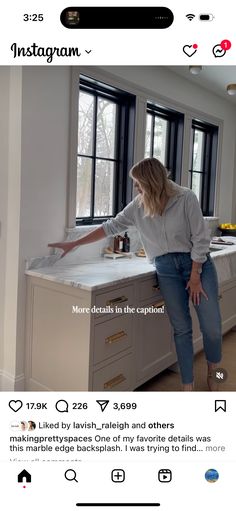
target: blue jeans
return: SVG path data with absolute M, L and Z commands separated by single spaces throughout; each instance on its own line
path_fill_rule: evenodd
M 180 369 L 183 384 L 189 384 L 193 382 L 193 362 L 192 321 L 189 306 L 189 291 L 185 289 L 190 277 L 192 262 L 190 253 L 178 252 L 166 254 L 155 258 L 155 263 L 160 289 L 165 302 L 167 312 L 174 331 L 174 337 L 178 361 Z M 208 301 L 201 293 L 199 305 L 194 305 L 198 318 L 203 338 L 203 343 L 206 360 L 210 363 L 219 363 L 221 359 L 222 334 L 221 329 L 221 318 L 218 297 L 218 281 L 215 266 L 209 254 L 207 254 L 207 260 L 203 263 L 202 268 L 201 280 L 202 286 L 208 297 Z

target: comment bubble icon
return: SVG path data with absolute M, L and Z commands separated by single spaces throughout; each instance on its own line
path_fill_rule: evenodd
M 55 405 L 56 410 L 61 413 L 68 413 L 69 409 L 69 406 L 67 401 L 62 399 L 63 400 L 58 400 Z

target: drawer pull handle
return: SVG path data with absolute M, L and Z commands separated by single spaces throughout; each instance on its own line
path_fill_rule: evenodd
M 153 305 L 153 307 L 157 308 L 161 307 L 165 305 L 165 301 L 163 300 L 159 302 L 158 302 Z
M 122 303 L 128 301 L 128 298 L 125 296 L 120 296 L 120 297 L 112 299 L 107 301 L 106 304 L 107 306 L 112 305 L 119 304 L 117 303 Z
M 160 288 L 158 284 L 154 285 L 153 284 L 152 289 L 155 291 L 160 291 Z
M 127 333 L 123 330 L 116 333 L 105 338 L 105 343 L 107 344 L 111 344 L 120 340 L 124 338 L 125 337 L 127 337 Z
M 105 383 L 104 384 L 104 389 L 110 389 L 118 385 L 126 380 L 126 377 L 122 374 L 117 375 L 117 376 L 110 380 Z

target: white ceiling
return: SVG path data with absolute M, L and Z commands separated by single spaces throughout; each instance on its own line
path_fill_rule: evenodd
M 203 66 L 202 71 L 197 75 L 192 75 L 189 71 L 189 66 L 168 66 L 169 69 L 179 75 L 187 79 L 193 83 L 198 84 L 208 90 L 210 90 L 231 103 L 236 105 L 236 96 L 229 96 L 226 90 L 226 86 L 231 83 L 236 83 L 236 66 Z

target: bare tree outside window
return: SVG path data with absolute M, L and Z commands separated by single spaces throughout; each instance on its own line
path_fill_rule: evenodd
M 204 132 L 196 129 L 194 131 L 193 152 L 192 181 L 192 185 L 191 187 L 200 202 L 201 202 L 202 179 L 203 166 L 204 150 L 204 142 L 205 136 Z
M 152 132 L 152 120 L 153 116 L 149 114 L 147 114 L 146 121 L 146 127 L 145 146 L 145 153 L 144 157 L 147 158 L 151 157 L 152 155 L 152 148 L 151 144 Z
M 214 212 L 215 189 L 216 183 L 217 156 L 218 148 L 218 126 L 210 124 L 198 119 L 192 119 L 192 142 L 190 150 L 190 158 L 191 162 L 189 172 L 189 186 L 194 192 L 198 199 L 204 216 L 212 216 Z
M 76 217 L 104 217 L 113 215 L 115 173 L 117 142 L 117 126 L 118 106 L 116 103 L 101 96 L 81 91 L 79 95 L 78 147 L 77 168 L 77 198 Z
M 154 138 L 154 147 L 153 156 L 159 159 L 163 164 L 164 165 L 166 165 L 167 140 L 168 126 L 168 121 L 157 116 L 155 116 Z
M 96 162 L 95 185 L 95 205 L 94 216 L 111 216 L 113 212 L 113 208 L 114 170 L 114 161 L 109 161 L 110 159 L 115 160 L 115 142 L 116 128 L 117 106 L 118 105 L 98 97 L 97 128 L 97 134 L 96 157 L 107 158 L 107 160 L 97 159 Z
M 145 157 L 157 157 L 165 166 L 167 163 L 168 137 L 169 121 L 155 114 L 151 114 L 147 113 L 146 133 L 145 140 Z

